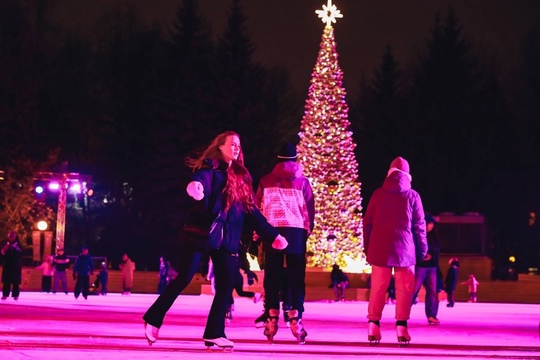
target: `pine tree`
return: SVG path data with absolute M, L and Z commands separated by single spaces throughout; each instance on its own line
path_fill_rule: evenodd
M 300 140 L 298 147 L 299 161 L 312 185 L 316 204 L 315 228 L 308 240 L 308 251 L 313 253 L 310 265 L 328 268 L 335 263 L 346 267 L 350 261 L 357 261 L 361 265 L 366 265 L 363 247 L 360 183 L 358 179 L 358 166 L 354 153 L 355 145 L 353 141 L 348 118 L 348 106 L 345 100 L 346 91 L 343 87 L 343 73 L 339 65 L 334 36 L 334 29 L 327 20 L 327 25 L 324 30 L 317 60 L 313 72 L 305 108 L 305 113 L 301 123 Z
M 403 118 L 403 107 L 401 77 L 401 73 L 398 69 L 398 65 L 393 56 L 391 49 L 388 45 L 382 56 L 380 65 L 374 72 L 370 84 L 360 84 L 359 95 L 359 100 L 357 104 L 356 119 L 351 116 L 351 120 L 359 146 L 356 151 L 360 164 L 359 168 L 362 176 L 364 194 L 370 194 L 381 185 L 381 179 L 391 160 L 397 156 L 407 157 L 407 146 L 410 141 L 408 124 Z

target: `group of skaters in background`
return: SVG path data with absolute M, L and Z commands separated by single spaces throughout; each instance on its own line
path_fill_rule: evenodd
M 165 258 L 160 258 L 158 297 L 143 316 L 146 338 L 150 346 L 156 342 L 166 314 L 176 299 L 190 282 L 197 270 L 201 260 L 207 255 L 211 262 L 210 276 L 214 290 L 214 298 L 208 316 L 203 338 L 205 345 L 231 349 L 235 344 L 224 335 L 227 313 L 231 313 L 234 301 L 232 293 L 234 288 L 239 295 L 253 297 L 256 303 L 261 297 L 260 293 L 244 292 L 242 270 L 247 276 L 250 284 L 259 279 L 245 264 L 245 250 L 255 242 L 264 254 L 264 312 L 255 322 L 264 324 L 263 333 L 271 343 L 278 330 L 280 310 L 298 343 L 304 343 L 307 336 L 303 323 L 305 291 L 307 240 L 314 227 L 315 209 L 311 186 L 297 161 L 296 146 L 287 143 L 280 151 L 277 162 L 272 171 L 260 180 L 257 190 L 253 191 L 251 175 L 245 167 L 239 134 L 229 131 L 218 135 L 203 152 L 186 160 L 194 172 L 186 190 L 193 204 L 199 203 L 214 220 L 212 229 L 218 226 L 220 232 L 217 236 L 210 231 L 210 237 L 217 237 L 217 247 L 202 250 L 187 239 L 179 256 L 179 272 L 171 276 L 172 267 Z M 438 325 L 439 293 L 442 287 L 442 277 L 439 267 L 439 245 L 434 218 L 424 213 L 421 197 L 411 186 L 410 164 L 400 156 L 392 161 L 382 186 L 375 190 L 369 202 L 363 221 L 364 245 L 368 263 L 372 266 L 368 312 L 368 341 L 378 343 L 381 339 L 380 322 L 388 293 L 391 302 L 395 304 L 396 332 L 398 343 L 407 344 L 411 339 L 407 326 L 412 306 L 422 286 L 426 289 L 425 312 L 429 324 Z M 0 249 L 4 257 L 3 296 L 4 301 L 12 290 L 13 298 L 18 299 L 21 278 L 20 257 L 21 252 L 15 232 L 9 232 L 7 243 Z M 69 264 L 60 248 L 57 256 L 49 258 L 39 267 L 43 272 L 43 291 L 50 292 L 53 276 L 54 280 L 53 292 L 57 291 L 59 282 L 67 294 L 65 274 Z M 74 293 L 76 299 L 81 293 L 86 300 L 89 293 L 90 277 L 95 270 L 87 248 L 83 247 L 73 266 L 73 278 L 76 282 Z M 336 264 L 331 271 L 331 283 L 336 301 L 345 301 L 349 278 Z M 448 307 L 454 307 L 454 294 L 458 280 L 459 259 L 451 258 L 444 288 L 448 297 Z M 129 295 L 133 286 L 134 262 L 124 253 L 121 265 L 123 295 Z M 101 284 L 101 294 L 106 295 L 108 278 L 106 264 L 103 264 L 95 283 Z M 470 301 L 476 303 L 478 282 L 472 274 L 464 284 L 469 285 Z M 247 228 L 253 235 L 246 245 L 241 242 L 242 233 Z
M 72 277 L 75 282 L 73 293 L 76 300 L 81 294 L 86 300 L 90 294 L 98 295 L 108 295 L 108 271 L 106 262 L 102 262 L 94 282 L 90 281 L 94 271 L 94 262 L 89 253 L 88 247 L 83 246 L 80 253 L 74 261 L 72 269 Z M 22 251 L 17 233 L 13 231 L 9 231 L 5 242 L 0 249 L 2 269 L 2 300 L 6 300 L 11 295 L 14 300 L 18 300 L 20 293 L 20 286 L 22 282 Z M 63 248 L 58 248 L 56 255 L 46 256 L 43 262 L 34 268 L 41 272 L 41 292 L 50 293 L 56 294 L 58 290 L 68 295 L 67 271 L 71 268 L 71 261 L 65 253 Z M 124 253 L 120 266 L 123 295 L 129 295 L 133 286 L 133 274 L 135 270 L 135 263 Z

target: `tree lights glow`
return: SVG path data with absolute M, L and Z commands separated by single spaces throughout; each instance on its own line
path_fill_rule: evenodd
M 328 6 L 317 12 L 326 24 L 323 35 L 317 60 L 312 75 L 299 135 L 301 140 L 298 145 L 299 161 L 305 171 L 305 175 L 310 179 L 315 198 L 316 211 L 315 228 L 308 240 L 308 251 L 313 253 L 308 265 L 330 268 L 335 262 L 344 268 L 354 262 L 357 272 L 367 267 L 363 250 L 361 185 L 358 179 L 358 165 L 354 155 L 354 144 L 348 118 L 348 106 L 345 100 L 346 90 L 342 87 L 343 73 L 339 66 L 333 27 L 329 24 L 335 21 L 335 17 L 343 17 L 328 0 Z

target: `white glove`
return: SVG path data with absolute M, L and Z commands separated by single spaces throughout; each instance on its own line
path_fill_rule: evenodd
M 202 184 L 197 181 L 193 181 L 188 184 L 187 189 L 186 189 L 189 196 L 190 196 L 197 201 L 203 200 L 204 196 L 204 188 Z
M 283 235 L 278 235 L 275 239 L 272 244 L 272 248 L 276 249 L 277 250 L 281 250 L 285 249 L 288 245 L 287 239 L 282 236 Z

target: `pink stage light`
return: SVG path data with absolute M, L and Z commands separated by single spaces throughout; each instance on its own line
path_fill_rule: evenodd
M 49 190 L 59 190 L 60 186 L 60 184 L 56 182 L 50 182 L 48 188 L 49 186 Z

